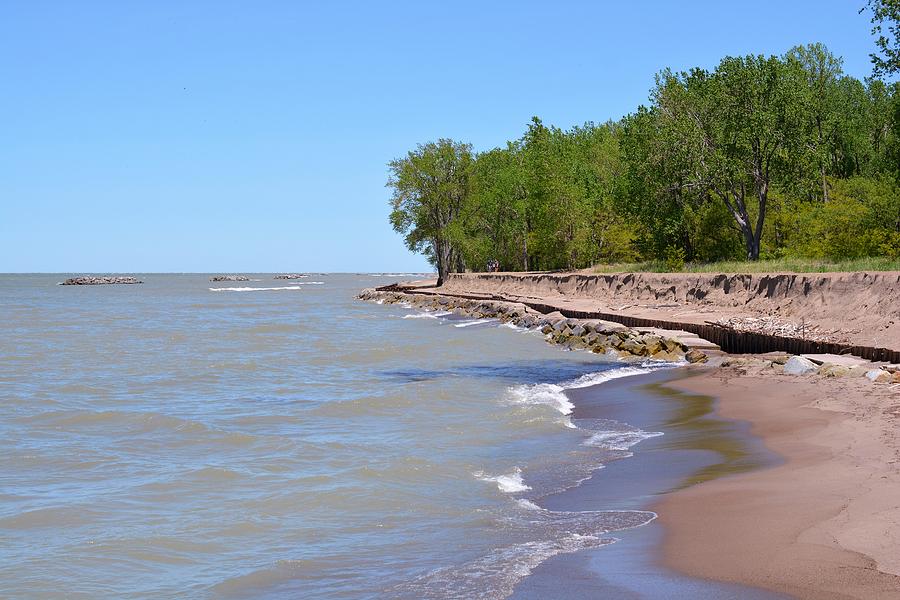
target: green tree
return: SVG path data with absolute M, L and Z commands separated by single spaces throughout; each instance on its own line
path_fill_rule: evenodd
M 406 245 L 412 251 L 424 254 L 438 270 L 438 286 L 442 285 L 451 270 L 463 271 L 463 256 L 454 242 L 458 220 L 469 198 L 470 181 L 473 165 L 473 157 L 471 145 L 440 138 L 437 142 L 422 144 L 402 158 L 389 162 L 390 174 L 387 186 L 392 188 L 390 221 L 395 231 L 404 235 Z
M 876 36 L 876 44 L 878 51 L 870 55 L 876 76 L 900 72 L 900 0 L 868 0 L 867 7 L 872 13 L 871 21 L 873 25 L 872 34 Z
M 770 190 L 774 182 L 786 179 L 797 171 L 793 163 L 802 161 L 810 146 L 802 116 L 801 73 L 777 57 L 760 56 L 723 58 L 713 74 L 701 69 L 679 74 L 664 72 L 659 78 L 653 95 L 661 156 L 675 171 L 670 183 L 683 192 L 722 202 L 731 214 L 744 240 L 747 259 L 758 260 Z

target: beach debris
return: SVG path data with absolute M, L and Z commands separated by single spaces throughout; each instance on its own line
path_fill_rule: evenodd
M 245 281 L 250 281 L 249 277 L 241 275 L 217 275 L 219 276 L 214 276 L 209 279 L 210 282 L 222 282 Z
M 61 285 L 106 285 L 129 284 L 140 284 L 144 282 L 130 276 L 121 277 L 117 276 L 85 276 L 66 279 Z
M 723 318 L 713 321 L 708 321 L 709 324 L 716 325 L 737 331 L 803 339 L 811 341 L 830 342 L 846 342 L 846 337 L 843 331 L 825 329 L 820 326 L 807 323 L 803 320 L 799 323 L 790 321 L 776 316 L 765 316 L 751 317 L 733 317 Z
M 809 360 L 800 356 L 793 356 L 784 363 L 784 373 L 794 375 L 803 375 L 815 372 L 819 369 L 816 364 Z

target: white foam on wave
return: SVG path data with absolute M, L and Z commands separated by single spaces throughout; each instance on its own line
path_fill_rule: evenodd
M 581 388 L 597 385 L 610 380 L 651 372 L 664 367 L 643 366 L 645 367 L 625 367 L 586 374 L 574 380 L 557 384 L 543 383 L 514 386 L 508 390 L 508 397 L 514 404 L 531 405 L 547 405 L 566 415 L 571 414 L 574 406 L 565 394 L 565 390 Z
M 438 311 L 434 312 L 425 312 L 409 314 L 403 316 L 402 319 L 420 319 L 424 318 L 431 319 L 435 319 L 452 314 L 452 313 L 445 311 Z
M 553 408 L 565 416 L 571 414 L 575 405 L 563 394 L 565 388 L 557 384 L 539 383 L 541 384 L 522 385 L 514 386 L 508 390 L 508 397 L 514 404 L 529 405 L 545 405 Z
M 522 476 L 522 472 L 520 468 L 516 467 L 514 471 L 508 474 L 493 476 L 487 475 L 480 471 L 473 473 L 476 478 L 484 481 L 496 483 L 499 490 L 504 493 L 514 493 L 526 491 L 532 488 L 525 484 Z
M 543 562 L 556 555 L 605 546 L 617 542 L 615 537 L 603 537 L 608 533 L 642 526 L 653 521 L 658 515 L 649 511 L 589 511 L 579 512 L 549 511 L 528 500 L 516 499 L 517 511 L 504 521 L 513 535 L 517 532 L 530 539 L 495 548 L 483 556 L 462 564 L 437 569 L 393 589 L 400 597 L 416 597 L 424 600 L 452 598 L 479 598 L 487 600 L 500 600 L 511 595 L 517 584 Z
M 496 319 L 474 319 L 476 320 L 465 321 L 458 323 L 454 324 L 454 327 L 461 328 L 482 324 L 494 322 Z
M 662 432 L 648 432 L 640 430 L 635 430 L 631 431 L 600 431 L 593 433 L 589 439 L 584 442 L 584 445 L 599 447 L 611 450 L 625 451 L 643 440 L 664 435 Z
M 301 290 L 302 288 L 298 286 L 287 286 L 283 287 L 235 287 L 213 288 L 209 288 L 210 291 L 217 292 L 229 291 L 230 292 L 244 292 L 267 291 L 294 290 Z

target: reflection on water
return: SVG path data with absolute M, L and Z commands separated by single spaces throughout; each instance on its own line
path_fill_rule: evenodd
M 665 431 L 680 434 L 669 436 L 663 443 L 665 447 L 674 450 L 696 450 L 714 453 L 718 458 L 713 464 L 705 465 L 684 478 L 674 489 L 679 489 L 728 475 L 743 473 L 772 464 L 777 458 L 748 434 L 748 426 L 737 422 L 714 417 L 716 398 L 709 396 L 677 390 L 664 383 L 641 386 L 659 397 L 665 399 L 672 412 L 662 426 Z

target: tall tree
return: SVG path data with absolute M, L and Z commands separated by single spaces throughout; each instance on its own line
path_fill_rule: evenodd
M 841 96 L 842 60 L 833 55 L 821 42 L 804 46 L 797 46 L 787 53 L 786 60 L 797 68 L 805 75 L 806 85 L 801 87 L 804 93 L 803 97 L 806 123 L 812 130 L 812 135 L 807 138 L 809 142 L 808 155 L 814 161 L 819 173 L 819 181 L 823 201 L 828 201 L 828 187 L 827 176 L 831 170 L 838 129 L 841 122 L 841 112 L 838 102 L 851 99 L 848 95 Z
M 469 197 L 473 158 L 471 145 L 447 139 L 420 145 L 404 157 L 389 162 L 390 176 L 386 186 L 393 188 L 390 220 L 394 229 L 405 236 L 405 243 L 410 250 L 424 254 L 438 270 L 438 286 L 443 284 L 452 269 L 463 270 L 462 255 L 454 242 L 455 228 L 459 226 L 458 220 Z
M 900 0 L 868 0 L 867 7 L 872 13 L 871 21 L 873 25 L 872 34 L 876 36 L 876 45 L 879 51 L 870 55 L 876 76 L 888 74 L 894 74 L 900 72 Z
M 801 75 L 795 72 L 780 58 L 759 56 L 724 58 L 713 73 L 698 69 L 682 74 L 663 73 L 653 94 L 664 156 L 677 171 L 671 183 L 685 191 L 723 202 L 733 217 L 744 239 L 747 259 L 758 260 L 772 182 L 791 172 L 790 163 L 798 159 L 809 145 L 805 143 L 798 85 L 802 83 Z

